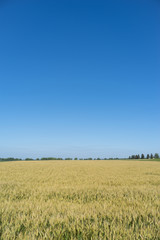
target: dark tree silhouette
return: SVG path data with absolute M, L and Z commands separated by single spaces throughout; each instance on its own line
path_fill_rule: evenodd
M 154 158 L 158 159 L 159 158 L 159 154 L 157 153 L 155 153 Z

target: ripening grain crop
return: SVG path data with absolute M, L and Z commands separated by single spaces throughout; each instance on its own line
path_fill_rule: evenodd
M 0 239 L 83 239 L 106 239 L 125 240 L 142 239 L 149 240 L 160 239 L 160 162 L 120 161 L 38 161 L 34 162 L 10 162 L 0 163 Z

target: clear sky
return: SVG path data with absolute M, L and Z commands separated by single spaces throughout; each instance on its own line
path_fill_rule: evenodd
M 160 153 L 160 1 L 156 0 L 101 0 L 54 0 L 0 0 L 0 157 L 71 157 L 127 157 L 132 154 Z

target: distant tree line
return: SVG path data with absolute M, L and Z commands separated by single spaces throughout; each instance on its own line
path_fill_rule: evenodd
M 0 158 L 0 161 L 21 161 L 23 159 L 18 158 L 14 158 L 8 157 L 10 158 Z
M 22 159 L 20 158 L 13 158 L 9 157 L 11 158 L 0 158 L 0 161 L 39 161 L 43 160 L 41 161 L 50 160 L 117 160 L 120 158 L 90 158 L 92 157 L 86 158 L 76 158 L 78 157 L 74 158 L 69 157 L 67 158 L 62 158 L 50 157 L 36 158 L 37 159 L 29 158 Z
M 0 161 L 39 161 L 43 160 L 41 161 L 50 160 L 117 160 L 120 158 L 90 158 L 92 157 L 86 158 L 76 158 L 78 157 L 74 158 L 68 157 L 69 158 L 64 158 L 48 157 L 45 157 L 41 158 L 35 158 L 37 159 L 29 158 L 22 159 L 20 158 L 0 158 Z
M 137 155 L 133 155 L 129 156 L 129 159 L 156 159 L 160 158 L 158 153 L 155 153 L 154 156 L 151 152 L 151 154 L 147 154 L 146 157 L 142 152 L 141 157 L 138 153 Z
M 39 161 L 43 160 L 41 161 L 50 160 L 121 160 L 125 159 L 127 160 L 128 158 L 91 158 L 93 157 L 85 158 L 76 158 L 78 157 L 72 158 L 71 157 L 65 158 L 48 157 L 47 157 L 32 159 L 34 158 L 27 158 L 23 159 L 19 158 L 13 158 L 11 157 L 7 158 L 0 158 L 1 163 L 3 161 Z M 155 153 L 154 156 L 151 152 L 151 154 L 147 154 L 146 156 L 143 154 L 140 155 L 142 156 L 138 155 L 140 154 L 134 155 L 129 156 L 129 160 L 130 159 L 156 159 L 160 158 L 158 153 Z

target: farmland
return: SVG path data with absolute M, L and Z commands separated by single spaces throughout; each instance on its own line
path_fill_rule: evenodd
M 0 239 L 94 239 L 113 239 L 117 240 L 121 239 L 145 239 L 147 240 L 160 239 L 160 162 L 122 161 L 54 161 L 0 162 Z

